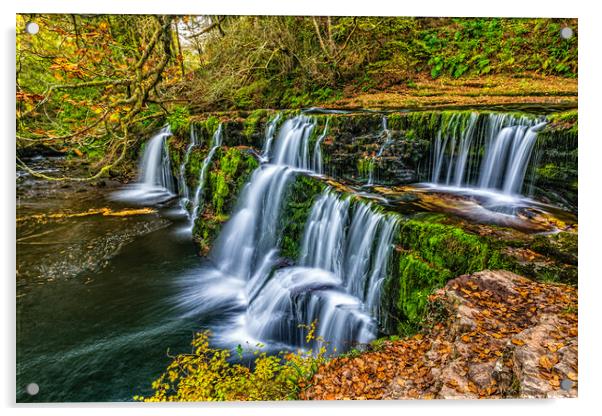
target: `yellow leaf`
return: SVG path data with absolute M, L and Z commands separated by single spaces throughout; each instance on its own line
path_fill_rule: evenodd
M 558 361 L 556 357 L 549 357 L 548 355 L 544 355 L 540 357 L 539 361 L 539 365 L 545 369 L 548 370 L 552 369 L 552 368 L 556 363 Z

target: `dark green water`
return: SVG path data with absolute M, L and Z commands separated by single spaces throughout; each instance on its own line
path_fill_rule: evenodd
M 18 223 L 17 240 L 25 236 L 23 243 L 17 243 L 17 402 L 34 402 L 128 401 L 135 395 L 149 394 L 151 382 L 161 374 L 170 360 L 167 354 L 188 351 L 192 335 L 209 323 L 196 316 L 186 317 L 174 306 L 179 293 L 178 281 L 182 276 L 198 274 L 203 260 L 196 255 L 188 233 L 182 232 L 187 223 L 186 218 L 174 208 L 166 207 L 153 215 L 128 218 L 114 218 L 95 216 L 44 223 Z M 74 205 L 83 210 L 96 206 L 125 207 L 104 198 L 114 189 L 64 189 L 60 187 L 49 189 L 45 183 L 26 181 L 18 185 L 18 190 L 28 189 L 17 201 L 17 217 L 38 212 L 73 211 Z M 93 246 L 116 251 L 110 254 L 101 266 L 66 277 L 72 270 L 59 267 L 61 258 L 80 252 L 77 244 L 83 245 L 83 251 Z M 37 383 L 41 389 L 37 395 L 31 397 L 24 391 L 28 383 Z M 119 232 L 126 236 L 120 243 L 100 244 Z M 82 264 L 99 264 L 93 259 L 82 259 Z M 41 252 L 50 253 L 45 258 Z M 148 233 L 148 229 L 159 229 Z
M 39 286 L 18 301 L 17 384 L 19 401 L 114 401 L 131 400 L 133 395 L 148 393 L 151 381 L 159 375 L 169 361 L 165 351 L 169 347 L 172 352 L 186 350 L 194 330 L 200 329 L 198 320 L 181 318 L 172 301 L 177 295 L 177 276 L 197 268 L 201 260 L 195 255 L 190 241 L 175 236 L 177 224 L 141 237 L 123 248 L 107 267 L 96 273 L 86 273 L 86 278 L 94 278 L 93 282 L 86 285 L 82 279 L 72 279 Z M 32 398 L 22 391 L 30 381 L 40 385 L 40 393 Z

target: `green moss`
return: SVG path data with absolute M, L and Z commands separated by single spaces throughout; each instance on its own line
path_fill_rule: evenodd
M 527 173 L 526 180 L 527 189 L 531 189 L 534 196 L 545 201 L 576 211 L 578 203 L 578 136 L 576 118 L 576 112 L 570 112 L 566 114 L 562 113 L 550 116 L 550 122 L 538 135 L 533 158 L 535 162 Z M 575 120 L 574 124 L 570 120 Z
M 437 267 L 427 262 L 413 254 L 405 254 L 400 256 L 398 266 L 398 278 L 394 281 L 390 281 L 386 288 L 389 293 L 395 300 L 394 308 L 397 321 L 397 331 L 404 334 L 411 328 L 418 328 L 423 319 L 428 303 L 428 297 L 434 290 L 443 286 L 447 281 L 453 277 L 452 273 L 447 269 Z
M 299 174 L 291 185 L 285 197 L 285 201 L 282 212 L 282 227 L 281 254 L 285 257 L 293 260 L 298 258 L 305 224 L 310 214 L 313 204 L 326 187 L 319 179 Z
M 232 211 L 245 183 L 249 180 L 252 173 L 259 165 L 257 160 L 243 148 L 232 147 L 230 148 L 220 148 L 216 151 L 214 162 L 209 171 L 208 178 L 203 195 L 203 211 L 195 223 L 193 230 L 193 239 L 200 249 L 201 254 L 207 254 L 222 225 L 228 218 L 228 213 Z M 200 164 L 196 169 L 200 169 Z
M 243 134 L 249 140 L 255 132 L 256 133 L 259 124 L 261 120 L 266 119 L 268 114 L 267 110 L 259 109 L 254 111 L 247 116 L 244 121 Z
M 223 224 L 227 219 L 227 217 L 217 217 L 205 216 L 196 222 L 193 228 L 193 241 L 196 243 L 201 255 L 207 255 L 211 248 L 212 243 L 219 233 Z
M 512 264 L 501 252 L 497 246 L 487 239 L 471 234 L 457 227 L 439 223 L 444 217 L 439 214 L 425 214 L 416 219 L 409 220 L 401 225 L 398 237 L 398 249 L 393 257 L 389 275 L 385 282 L 382 301 L 385 309 L 385 329 L 390 332 L 407 335 L 419 330 L 425 322 L 428 311 L 428 297 L 434 290 L 443 286 L 448 280 L 462 274 L 471 273 L 485 269 L 512 269 Z
M 570 110 L 566 111 L 552 114 L 548 117 L 550 124 L 547 128 L 555 130 L 561 129 L 568 130 L 573 133 L 578 134 L 578 110 Z
M 199 123 L 199 125 L 204 132 L 207 138 L 211 138 L 217 129 L 219 125 L 221 122 L 217 117 L 212 115 L 203 121 Z
M 216 169 L 211 170 L 209 175 L 211 202 L 215 215 L 223 215 L 225 209 L 231 208 L 233 200 L 249 177 L 250 173 L 259 165 L 256 159 L 250 155 L 244 154 L 237 148 L 229 148 L 224 151 L 220 151 L 220 155 Z
M 190 113 L 188 107 L 184 106 L 176 106 L 172 111 L 167 117 L 167 122 L 169 125 L 172 133 L 177 136 L 184 137 L 188 134 L 188 131 L 190 127 Z
M 414 220 L 410 220 L 402 226 L 400 234 L 400 242 L 403 247 L 414 252 L 427 261 L 440 268 L 447 268 L 455 274 L 469 273 L 487 268 L 492 252 L 490 246 L 475 235 L 469 234 L 460 228 L 452 226 Z
M 375 167 L 375 162 L 374 158 L 370 157 L 363 157 L 358 159 L 357 164 L 357 168 L 359 176 L 362 177 L 367 178 L 374 171 Z
M 399 113 L 392 113 L 394 114 L 389 114 L 385 117 L 387 117 L 387 125 L 388 129 L 393 130 L 402 130 L 403 128 L 403 115 Z
M 186 179 L 190 189 L 193 189 L 197 187 L 201 168 L 205 158 L 207 155 L 208 150 L 199 148 L 193 148 L 189 156 L 188 162 L 186 166 Z

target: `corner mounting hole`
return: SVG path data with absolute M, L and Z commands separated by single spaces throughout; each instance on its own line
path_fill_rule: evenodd
M 572 388 L 573 384 L 573 383 L 571 380 L 565 379 L 561 381 L 560 386 L 563 390 L 568 391 Z
M 573 37 L 573 32 L 572 28 L 568 27 L 565 27 L 561 29 L 560 34 L 561 38 L 567 40 Z
M 34 35 L 38 33 L 40 28 L 38 24 L 34 22 L 28 22 L 25 27 L 26 32 L 31 35 Z
M 38 384 L 36 383 L 31 383 L 26 386 L 26 391 L 30 396 L 34 396 L 38 394 L 40 389 Z

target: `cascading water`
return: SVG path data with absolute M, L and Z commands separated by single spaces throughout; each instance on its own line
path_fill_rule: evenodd
M 206 179 L 208 168 L 212 161 L 214 155 L 218 148 L 221 146 L 223 133 L 222 130 L 222 124 L 220 124 L 213 135 L 210 149 L 202 164 L 199 175 L 197 186 L 195 191 L 190 219 L 193 225 L 197 218 L 198 217 L 202 202 L 203 191 Z
M 517 194 L 521 192 L 528 165 L 537 136 L 537 131 L 545 126 L 545 121 L 527 129 L 523 134 L 515 133 L 515 137 L 522 135 L 522 139 L 513 141 L 510 152 L 511 156 L 507 164 L 505 179 L 502 188 L 505 194 Z
M 115 199 L 143 203 L 154 203 L 161 202 L 172 197 L 176 189 L 172 175 L 170 159 L 167 147 L 166 139 L 172 135 L 168 125 L 162 129 L 146 143 L 143 155 L 139 164 L 139 173 L 137 181 L 123 190 L 116 192 L 111 196 Z
M 264 146 L 262 151 L 261 158 L 263 162 L 267 162 L 269 159 L 271 148 L 272 143 L 276 132 L 277 125 L 281 118 L 281 114 L 279 113 L 266 125 Z
M 187 183 L 185 174 L 190 154 L 193 148 L 199 144 L 197 138 L 196 132 L 192 123 L 190 129 L 190 141 L 187 147 L 182 160 L 179 171 L 179 177 L 178 184 L 180 196 L 180 205 L 182 209 L 188 213 L 188 205 L 190 196 L 189 194 L 190 192 Z
M 226 308 L 229 319 L 224 319 L 224 329 L 216 331 L 216 340 L 230 344 L 256 340 L 274 345 L 302 346 L 305 332 L 299 325 L 318 321 L 318 334 L 330 343 L 329 348 L 345 349 L 355 343 L 366 343 L 374 337 L 377 325 L 380 286 L 385 275 L 395 222 L 392 218 L 379 213 L 370 205 L 358 203 L 351 206 L 350 201 L 327 191 L 315 202 L 307 222 L 297 266 L 274 270 L 278 261 L 281 229 L 280 214 L 289 184 L 295 175 L 317 165 L 310 160 L 309 139 L 315 126 L 314 119 L 301 115 L 285 121 L 278 133 L 270 163 L 264 163 L 254 171 L 249 182 L 245 186 L 233 214 L 220 233 L 210 254 L 210 258 L 215 267 L 205 272 L 202 281 L 203 288 L 187 292 L 180 302 L 187 307 Z
M 316 320 L 318 337 L 326 342 L 330 351 L 347 349 L 357 343 L 364 344 L 374 338 L 377 326 L 380 291 L 392 246 L 393 233 L 396 227 L 395 219 L 375 211 L 371 204 L 357 203 L 352 207 L 348 199 L 341 198 L 327 189 L 315 203 L 306 224 L 298 266 L 278 269 L 252 300 L 247 311 L 248 331 L 259 339 L 299 346 L 304 346 L 304 327 Z
M 546 124 L 530 118 L 495 113 L 489 114 L 481 121 L 477 113 L 471 113 L 468 117 L 460 113 L 453 115 L 438 131 L 433 147 L 431 162 L 431 183 L 462 188 L 473 188 L 511 195 L 520 194 L 533 147 L 537 136 L 537 131 Z M 484 152 L 482 156 L 480 150 L 484 145 Z
M 309 165 L 308 143 L 313 124 L 312 119 L 301 114 L 284 122 L 278 134 L 272 162 L 263 164 L 253 172 L 250 180 L 245 186 L 233 215 L 224 227 L 217 240 L 211 255 L 218 268 L 224 273 L 241 279 L 257 281 L 263 279 L 272 266 L 278 247 L 278 223 L 282 201 L 288 184 L 297 170 L 306 170 Z
M 377 158 L 381 157 L 386 147 L 390 145 L 392 140 L 390 132 L 387 125 L 387 118 L 383 116 L 382 121 L 382 130 L 381 135 L 385 135 L 385 140 L 379 149 L 377 153 L 372 159 L 371 165 L 372 166 L 369 172 L 369 176 L 367 186 L 371 186 L 374 185 L 373 175 L 374 171 L 374 163 Z
M 227 342 L 234 340 L 238 342 L 252 338 L 246 323 L 246 310 L 254 297 L 258 296 L 271 273 L 277 260 L 280 232 L 279 222 L 281 208 L 288 185 L 296 173 L 308 169 L 310 162 L 308 148 L 309 137 L 313 126 L 313 120 L 306 116 L 300 115 L 284 122 L 277 135 L 274 151 L 269 163 L 264 163 L 252 173 L 250 181 L 245 185 L 233 214 L 220 233 L 209 256 L 216 268 L 207 271 L 202 293 L 196 293 L 181 300 L 183 304 L 201 303 L 208 307 L 217 303 L 229 303 L 235 308 L 241 309 L 221 336 Z M 227 287 L 223 286 L 224 282 L 228 282 Z M 220 289 L 214 291 L 212 286 Z
M 308 171 L 310 168 L 309 139 L 315 127 L 315 119 L 302 115 L 300 115 L 285 121 L 279 133 L 273 156 L 271 159 L 273 164 L 280 165 L 285 165 Z
M 319 174 L 323 174 L 323 164 L 321 148 L 321 144 L 327 135 L 329 122 L 331 120 L 327 117 L 324 129 L 322 133 L 318 138 L 314 146 L 312 165 L 313 171 Z
M 286 187 L 295 172 L 285 165 L 264 165 L 256 170 L 252 175 L 251 181 L 245 187 L 235 213 L 225 226 L 217 240 L 211 255 L 219 269 L 225 274 L 247 281 L 263 280 L 273 264 L 277 250 L 278 230 L 278 223 L 281 206 Z

